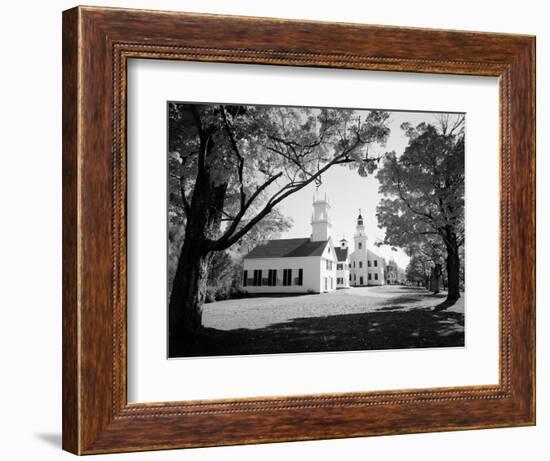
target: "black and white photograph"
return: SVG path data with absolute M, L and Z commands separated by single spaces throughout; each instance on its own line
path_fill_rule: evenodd
M 168 102 L 168 264 L 169 358 L 289 353 L 455 347 L 464 347 L 465 182 L 464 159 L 466 114 L 457 113 L 413 112 L 379 109 L 360 109 L 182 102 Z
M 532 0 L 512 4 L 466 0 L 445 9 L 441 1 L 322 2 L 227 0 L 62 0 L 6 2 L 2 8 L 3 77 L 0 188 L 2 217 L 1 260 L 3 439 L 0 453 L 5 460 L 67 461 L 70 456 L 114 456 L 113 461 L 222 461 L 340 460 L 473 461 L 486 453 L 495 461 L 547 460 L 550 435 L 550 282 L 550 129 L 550 37 L 546 3 Z

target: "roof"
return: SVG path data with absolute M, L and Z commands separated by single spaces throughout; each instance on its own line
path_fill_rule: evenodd
M 286 257 L 298 257 L 321 256 L 328 242 L 327 240 L 323 241 L 312 241 L 308 238 L 298 238 L 296 239 L 284 239 L 270 240 L 265 244 L 256 246 L 252 251 L 245 256 L 245 259 L 275 258 Z
M 339 261 L 344 261 L 347 259 L 348 255 L 348 248 L 343 248 L 335 247 L 335 250 L 338 262 Z
M 367 257 L 370 258 L 377 259 L 381 259 L 385 261 L 385 259 L 381 256 L 379 255 L 375 252 L 367 248 Z

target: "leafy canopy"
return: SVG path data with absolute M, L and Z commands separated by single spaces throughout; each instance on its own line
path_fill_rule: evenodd
M 216 249 L 226 248 L 239 240 L 288 196 L 313 182 L 319 184 L 325 171 L 334 165 L 346 165 L 364 176 L 375 171 L 377 158 L 369 157 L 369 147 L 375 143 L 383 145 L 389 134 L 387 123 L 389 113 L 382 111 L 357 111 L 345 109 L 227 105 L 215 104 L 203 105 L 170 103 L 169 108 L 169 160 L 172 212 L 183 223 L 182 211 L 189 211 L 197 176 L 201 171 L 201 164 L 213 184 L 227 186 L 223 210 L 225 225 L 220 228 Z
M 436 255 L 442 252 L 441 245 L 451 244 L 450 239 L 455 238 L 458 245 L 462 245 L 464 240 L 464 117 L 460 117 L 450 125 L 449 118 L 445 119 L 447 123 L 440 122 L 439 129 L 431 124 L 422 123 L 415 127 L 405 124 L 401 125 L 410 141 L 401 157 L 394 152 L 387 154 L 382 168 L 378 170 L 377 177 L 380 183 L 380 191 L 384 196 L 377 209 L 377 215 L 380 225 L 386 228 L 385 243 L 406 248 L 410 254 L 419 252 Z

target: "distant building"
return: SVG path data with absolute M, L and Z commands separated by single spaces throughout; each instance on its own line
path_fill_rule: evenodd
M 340 241 L 340 246 L 335 248 L 337 258 L 336 269 L 336 284 L 337 288 L 350 288 L 349 254 L 349 250 L 347 241 L 344 237 Z
M 331 227 L 329 216 L 330 206 L 325 194 L 324 199 L 313 198 L 312 233 L 310 237 L 290 239 L 274 239 L 256 247 L 243 258 L 243 288 L 250 293 L 270 293 L 329 292 L 337 289 L 337 255 L 330 235 Z
M 367 238 L 364 225 L 364 221 L 360 210 L 359 212 L 354 239 L 354 251 L 349 255 L 350 269 L 350 286 L 360 286 L 385 285 L 384 273 L 385 265 L 385 260 L 367 247 Z
M 386 284 L 392 285 L 405 284 L 406 278 L 405 271 L 397 265 L 397 263 L 391 258 L 386 267 Z

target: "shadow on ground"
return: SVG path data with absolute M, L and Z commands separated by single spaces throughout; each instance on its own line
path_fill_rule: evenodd
M 62 435 L 63 434 L 55 432 L 57 433 L 38 433 L 37 432 L 36 437 L 41 440 L 47 444 L 56 448 L 57 448 L 61 449 L 62 445 Z
M 257 329 L 236 329 L 228 331 L 206 328 L 195 336 L 170 341 L 170 357 L 182 357 L 261 354 L 340 351 L 395 349 L 439 347 L 457 347 L 464 346 L 464 314 L 459 312 L 435 311 L 431 309 L 411 307 L 418 299 L 410 297 L 403 297 L 392 300 L 391 306 L 382 307 L 373 312 L 335 315 L 322 317 L 298 318 Z

